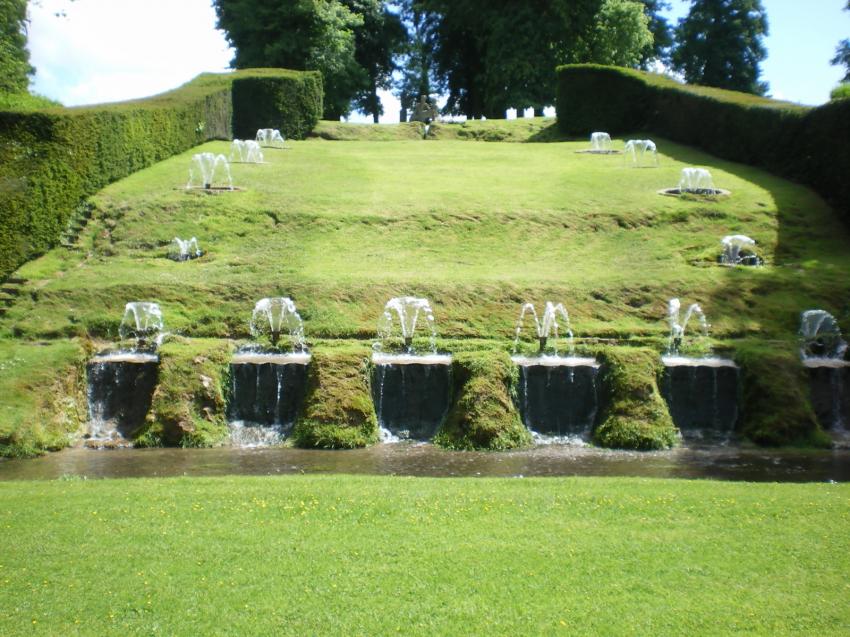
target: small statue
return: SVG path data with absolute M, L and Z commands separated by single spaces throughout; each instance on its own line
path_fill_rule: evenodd
M 436 103 L 432 103 L 428 97 L 421 94 L 419 102 L 415 104 L 410 121 L 419 121 L 429 125 L 433 121 L 438 119 L 439 113 Z

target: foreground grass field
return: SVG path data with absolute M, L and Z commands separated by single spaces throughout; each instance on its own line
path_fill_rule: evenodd
M 632 635 L 754 634 L 846 635 L 850 629 L 847 574 L 850 564 L 850 485 L 789 485 L 622 479 L 414 479 L 337 476 L 316 477 L 83 481 L 0 483 L 0 523 L 4 548 L 0 556 L 0 634 L 87 635 L 319 634 L 336 635 L 536 635 L 541 634 Z

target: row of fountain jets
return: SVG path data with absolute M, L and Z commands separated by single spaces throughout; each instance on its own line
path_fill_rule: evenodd
M 235 162 L 244 163 L 264 163 L 264 157 L 262 151 L 263 147 L 285 149 L 285 139 L 278 129 L 258 129 L 255 140 L 246 140 L 234 139 L 232 143 L 229 156 L 207 152 L 194 154 L 191 160 L 189 175 L 186 189 L 200 188 L 209 190 L 214 189 L 234 190 L 230 164 Z
M 285 148 L 285 140 L 278 129 L 258 129 L 255 140 L 233 140 L 229 156 L 207 152 L 194 154 L 191 161 L 188 180 L 186 188 L 234 190 L 230 164 L 235 162 L 246 163 L 264 163 L 262 147 Z M 671 189 L 670 193 L 715 194 L 723 192 L 715 188 L 711 174 L 707 169 L 698 167 L 687 167 L 682 169 L 679 183 L 676 189 Z M 651 140 L 632 139 L 626 141 L 624 147 L 624 160 L 630 158 L 633 166 L 644 166 L 651 160 L 651 165 L 658 166 L 657 145 Z M 608 154 L 619 152 L 613 149 L 610 134 L 603 132 L 593 132 L 591 136 L 591 153 Z
M 392 298 L 386 304 L 378 322 L 378 340 L 372 345 L 377 356 L 387 356 L 385 349 L 402 349 L 394 353 L 407 357 L 415 355 L 413 343 L 417 328 L 424 322 L 427 332 L 429 356 L 437 355 L 437 330 L 432 308 L 428 299 L 406 296 Z M 263 298 L 255 304 L 250 323 L 250 332 L 256 343 L 265 340 L 277 351 L 282 337 L 288 337 L 292 353 L 303 354 L 307 352 L 303 321 L 292 299 L 286 297 Z M 515 328 L 514 353 L 518 353 L 526 320 L 531 318 L 540 356 L 549 351 L 559 358 L 559 338 L 566 344 L 567 358 L 573 355 L 573 333 L 568 312 L 562 303 L 546 301 L 541 318 L 532 303 L 524 303 L 521 307 L 518 321 Z M 824 310 L 809 310 L 802 313 L 800 333 L 802 345 L 801 354 L 804 359 L 843 360 L 847 347 L 835 318 Z M 160 344 L 165 336 L 163 315 L 159 304 L 150 302 L 131 302 L 126 305 L 118 333 L 122 340 L 135 340 L 136 351 L 152 351 Z M 701 334 L 707 338 L 710 326 L 700 304 L 692 304 L 683 312 L 679 298 L 668 301 L 668 319 L 670 330 L 667 355 L 678 355 L 691 319 L 697 320 Z M 258 344 L 246 349 L 257 352 Z

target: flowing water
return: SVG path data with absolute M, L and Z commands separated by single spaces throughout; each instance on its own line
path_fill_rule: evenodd
M 547 445 L 521 451 L 495 453 L 446 451 L 429 444 L 403 443 L 347 451 L 327 451 L 272 447 L 253 449 L 228 448 L 202 449 L 131 449 L 97 450 L 75 448 L 29 460 L 0 460 L 0 480 L 38 480 L 83 477 L 91 479 L 145 477 L 310 474 L 356 474 L 437 477 L 526 477 L 581 476 L 629 476 L 633 477 L 798 482 L 850 481 L 850 450 L 818 451 L 799 451 L 747 449 L 732 447 L 682 448 L 661 452 L 630 452 L 602 450 L 591 447 Z

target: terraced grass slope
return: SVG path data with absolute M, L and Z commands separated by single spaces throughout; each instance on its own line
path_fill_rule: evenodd
M 183 190 L 191 153 L 180 155 L 106 188 L 93 199 L 95 213 L 74 250 L 57 249 L 20 269 L 28 290 L 9 310 L 1 328 L 4 335 L 31 338 L 78 336 L 114 337 L 125 300 L 159 300 L 170 329 L 189 336 L 245 337 L 254 299 L 277 294 L 293 296 L 306 322 L 307 338 L 371 338 L 385 299 L 401 293 L 431 297 L 441 337 L 509 340 L 521 301 L 563 300 L 579 337 L 661 337 L 666 334 L 665 303 L 672 296 L 702 303 L 719 339 L 753 335 L 769 339 L 794 339 L 799 311 L 817 305 L 847 318 L 847 232 L 820 199 L 808 190 L 747 167 L 731 164 L 661 140 L 659 169 L 626 168 L 622 157 L 575 154 L 587 143 L 491 144 L 450 141 L 331 142 L 313 139 L 289 144 L 290 150 L 268 150 L 265 165 L 234 164 L 234 183 L 244 191 L 212 195 Z M 660 197 L 655 191 L 676 184 L 683 165 L 708 165 L 717 184 L 734 194 L 714 201 Z M 741 232 L 755 238 L 768 265 L 758 269 L 728 269 L 715 264 L 721 236 Z M 164 258 L 173 237 L 197 236 L 208 255 L 192 263 L 175 263 Z M 226 142 L 214 142 L 195 150 L 227 152 Z
M 292 296 L 304 318 L 307 341 L 315 348 L 345 347 L 361 356 L 375 335 L 376 321 L 387 299 L 399 295 L 426 296 L 434 306 L 442 350 L 509 350 L 521 302 L 562 301 L 569 309 L 580 349 L 601 355 L 601 346 L 642 345 L 661 352 L 667 333 L 666 302 L 672 296 L 701 304 L 710 319 L 716 349 L 756 351 L 754 368 L 771 368 L 777 360 L 793 366 L 799 312 L 814 307 L 826 308 L 847 326 L 850 259 L 847 230 L 817 195 L 793 183 L 656 138 L 660 152 L 658 168 L 632 168 L 621 157 L 578 154 L 586 141 L 558 141 L 552 120 L 438 125 L 427 142 L 418 138 L 419 126 L 375 127 L 323 123 L 312 140 L 288 142 L 288 150 L 267 150 L 265 165 L 233 164 L 235 191 L 212 194 L 184 189 L 192 151 L 228 152 L 227 142 L 213 142 L 156 165 L 108 187 L 92 198 L 93 213 L 73 249 L 58 248 L 19 269 L 0 324 L 0 343 L 42 341 L 58 343 L 67 338 L 115 340 L 125 301 L 159 301 L 170 332 L 191 338 L 246 339 L 252 306 L 261 296 Z M 656 191 L 676 185 L 682 166 L 708 166 L 717 186 L 732 191 L 731 197 L 713 199 L 664 197 Z M 720 237 L 737 232 L 756 238 L 765 267 L 728 269 L 717 264 Z M 206 255 L 195 261 L 180 264 L 165 258 L 173 237 L 197 236 Z M 749 374 L 756 386 L 748 390 L 770 403 L 801 375 L 789 371 L 771 388 L 771 374 Z M 800 414 L 780 417 L 810 423 L 792 435 L 758 439 L 790 442 L 811 426 L 811 412 L 802 393 Z M 477 138 L 551 143 L 479 143 Z M 652 378 L 622 387 L 652 387 Z M 646 376 L 653 367 L 635 362 Z

